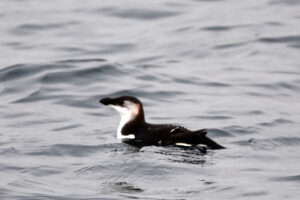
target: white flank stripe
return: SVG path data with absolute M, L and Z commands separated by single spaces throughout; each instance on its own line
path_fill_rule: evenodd
M 121 135 L 121 139 L 120 137 L 121 140 L 128 139 L 135 139 L 135 135 L 133 134 L 129 134 L 131 135 Z
M 191 147 L 192 145 L 191 144 L 183 143 L 174 143 L 179 146 Z

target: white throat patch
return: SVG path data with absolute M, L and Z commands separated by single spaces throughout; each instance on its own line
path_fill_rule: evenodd
M 139 106 L 130 101 L 124 101 L 124 105 L 122 106 L 113 105 L 109 105 L 117 111 L 118 111 L 121 117 L 121 120 L 118 128 L 117 135 L 117 139 L 121 140 L 122 139 L 133 139 L 135 138 L 134 134 L 130 134 L 122 135 L 122 129 L 125 125 L 126 124 L 132 120 L 135 119 L 138 114 L 139 110 Z

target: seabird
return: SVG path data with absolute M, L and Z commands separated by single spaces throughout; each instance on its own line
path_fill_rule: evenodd
M 202 129 L 194 131 L 189 130 L 181 126 L 170 124 L 151 124 L 146 122 L 144 112 L 143 106 L 141 101 L 135 97 L 131 96 L 123 96 L 115 98 L 104 98 L 100 100 L 100 103 L 111 107 L 118 111 L 121 116 L 121 120 L 117 132 L 117 138 L 125 142 L 133 144 L 146 145 L 155 145 L 164 146 L 173 145 L 187 147 L 201 147 L 201 150 L 206 149 L 206 147 L 210 149 L 224 149 L 224 147 L 214 141 L 206 136 L 207 132 L 206 129 Z

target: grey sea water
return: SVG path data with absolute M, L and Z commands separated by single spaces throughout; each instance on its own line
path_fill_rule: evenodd
M 127 0 L 96 1 L 56 0 L 49 1 L 31 0 L 0 0 L 0 199 L 44 199 L 48 200 L 99 199 L 111 200 L 120 199 L 163 199 L 167 200 L 192 199 L 300 199 L 300 104 L 300 0 L 188 0 L 184 1 L 174 0 L 147 1 Z M 117 141 L 116 134 L 119 118 L 116 112 L 97 103 L 102 97 L 134 94 L 144 102 L 147 121 L 154 123 L 176 123 L 191 129 L 208 128 L 208 135 L 219 143 L 228 148 L 224 150 L 210 151 L 204 155 L 194 150 L 171 147 L 148 147 L 137 149 Z

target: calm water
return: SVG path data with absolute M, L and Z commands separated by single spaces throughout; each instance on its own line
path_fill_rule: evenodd
M 59 0 L 48 1 L 28 0 L 0 0 L 0 199 L 55 199 L 59 200 L 72 199 L 147 199 L 151 200 L 162 199 L 170 200 L 189 199 L 300 199 L 300 104 L 300 0 L 209 0 L 111 1 L 87 0 L 83 1 Z M 185 150 L 173 147 L 146 147 L 139 150 L 116 141 L 116 132 L 120 117 L 116 112 L 98 103 L 99 98 L 132 94 L 144 101 L 146 117 L 152 123 L 177 123 L 192 129 L 209 128 L 209 136 L 229 149 L 217 151 L 210 151 L 205 155 L 193 150 Z

